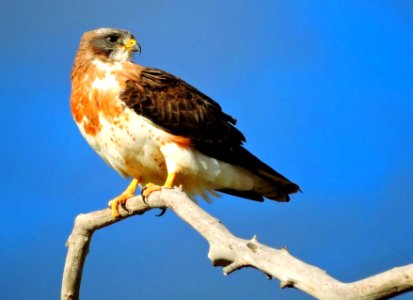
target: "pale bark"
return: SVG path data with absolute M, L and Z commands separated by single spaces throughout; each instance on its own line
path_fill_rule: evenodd
M 249 240 L 242 239 L 232 235 L 220 221 L 207 213 L 178 189 L 170 189 L 152 193 L 145 205 L 140 196 L 128 200 L 126 207 L 128 211 L 121 209 L 121 219 L 113 220 L 110 208 L 77 216 L 73 230 L 67 242 L 68 252 L 63 277 L 61 296 L 61 300 L 78 299 L 83 268 L 91 239 L 94 231 L 112 224 L 134 215 L 141 214 L 153 208 L 168 208 L 174 212 L 203 236 L 209 243 L 210 247 L 208 255 L 214 266 L 222 266 L 225 275 L 229 274 L 244 267 L 252 267 L 263 272 L 268 276 L 280 280 L 282 288 L 289 287 L 294 287 L 316 298 L 329 300 L 340 299 L 384 299 L 413 290 L 413 264 L 397 268 L 351 283 L 343 283 L 329 276 L 325 271 L 305 263 L 289 254 L 285 248 L 278 250 L 259 243 L 255 237 Z

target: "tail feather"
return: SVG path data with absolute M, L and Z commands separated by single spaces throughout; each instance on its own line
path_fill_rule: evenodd
M 289 202 L 290 198 L 289 194 L 295 193 L 299 191 L 300 187 L 283 176 L 281 175 L 269 174 L 263 170 L 258 170 L 254 186 L 254 190 L 265 197 L 269 199 L 278 201 L 283 202 Z
M 263 202 L 264 200 L 263 196 L 259 193 L 255 191 L 251 190 L 243 191 L 232 189 L 224 188 L 226 189 L 218 189 L 217 191 L 231 195 L 243 198 L 260 202 Z
M 238 154 L 239 154 L 238 161 L 241 163 L 237 164 L 252 173 L 256 177 L 253 190 L 257 193 L 268 199 L 283 202 L 288 202 L 290 198 L 289 194 L 295 193 L 299 191 L 300 187 L 279 173 L 263 162 L 243 147 L 240 147 Z
M 207 155 L 236 166 L 243 168 L 255 177 L 253 190 L 246 191 L 242 191 L 230 189 L 219 190 L 219 191 L 244 198 L 258 201 L 262 201 L 263 197 L 282 202 L 288 202 L 290 199 L 289 194 L 295 193 L 300 191 L 300 187 L 282 175 L 260 160 L 241 145 L 215 144 L 198 141 L 194 142 L 196 149 Z

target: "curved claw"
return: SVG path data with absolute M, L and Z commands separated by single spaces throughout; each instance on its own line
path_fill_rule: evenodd
M 147 186 L 146 186 L 141 189 L 141 193 L 142 201 L 147 205 L 148 205 L 144 192 L 147 188 Z
M 129 212 L 129 211 L 126 207 L 126 203 L 130 198 L 134 197 L 137 185 L 138 185 L 141 179 L 138 179 L 134 178 L 129 185 L 125 191 L 118 196 L 108 202 L 108 204 L 112 211 L 112 217 L 116 219 L 120 217 L 119 208 L 119 206 Z
M 147 205 L 150 206 L 147 202 L 147 200 L 152 192 L 159 191 L 160 191 L 164 188 L 172 188 L 174 180 L 176 176 L 176 173 L 168 173 L 168 175 L 165 184 L 162 186 L 157 185 L 152 183 L 147 183 L 141 190 L 142 201 Z M 159 217 L 165 214 L 166 210 L 166 208 L 161 208 L 161 213 L 155 216 Z
M 159 214 L 155 215 L 156 217 L 160 217 L 164 215 L 167 210 L 167 208 L 160 208 L 161 212 Z
M 152 183 L 148 183 L 142 188 L 141 193 L 143 200 L 144 203 L 148 205 L 148 204 L 146 201 L 147 198 L 149 198 L 150 194 L 156 191 L 161 191 L 163 187 Z
M 130 213 L 130 211 L 126 206 L 126 201 L 124 202 L 121 201 L 118 205 L 127 212 Z
M 145 190 L 147 190 L 148 186 L 146 186 L 141 189 L 141 194 L 142 200 L 145 204 L 149 206 L 148 202 L 147 204 L 147 198 L 149 197 L 145 196 Z M 161 212 L 158 214 L 154 216 L 159 217 L 160 217 L 164 215 L 167 209 L 165 208 L 160 208 Z

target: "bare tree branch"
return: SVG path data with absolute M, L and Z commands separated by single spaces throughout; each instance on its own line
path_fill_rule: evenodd
M 127 210 L 121 210 L 121 219 L 113 220 L 110 208 L 77 216 L 73 230 L 67 242 L 68 250 L 64 271 L 61 294 L 61 300 L 78 299 L 83 268 L 91 239 L 94 231 L 107 226 L 134 215 L 141 214 L 153 208 L 169 208 L 202 235 L 209 243 L 210 247 L 208 255 L 214 266 L 222 266 L 225 275 L 229 274 L 244 267 L 252 267 L 261 271 L 271 278 L 278 278 L 281 282 L 281 288 L 292 287 L 299 289 L 319 299 L 384 299 L 413 290 L 413 264 L 397 268 L 351 283 L 343 283 L 329 276 L 325 271 L 305 263 L 289 254 L 285 247 L 280 250 L 268 247 L 258 242 L 255 236 L 250 240 L 241 239 L 231 234 L 221 222 L 207 213 L 178 189 L 170 189 L 152 193 L 146 205 L 139 196 L 128 201 L 126 206 Z

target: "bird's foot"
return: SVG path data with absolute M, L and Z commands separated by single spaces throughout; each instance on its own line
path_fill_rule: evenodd
M 108 202 L 108 205 L 111 209 L 113 218 L 118 218 L 120 215 L 119 210 L 119 206 L 120 206 L 124 207 L 128 199 L 134 197 L 134 194 L 130 194 L 122 193 L 122 194 L 116 197 Z
M 166 180 L 163 186 L 161 186 L 151 183 L 146 184 L 144 188 L 141 191 L 142 198 L 144 203 L 147 204 L 146 200 L 150 195 L 152 193 L 156 191 L 160 191 L 164 188 L 172 188 L 176 177 L 176 173 L 168 173 L 167 179 Z M 160 217 L 161 216 L 166 212 L 166 208 L 160 208 L 161 210 L 160 214 L 156 215 L 156 216 Z
M 149 183 L 142 189 L 141 194 L 144 203 L 147 204 L 148 204 L 146 200 L 150 195 L 152 193 L 156 191 L 160 191 L 164 188 L 169 188 L 171 187 L 163 186 L 164 187 L 151 183 Z M 158 215 L 155 216 L 159 217 L 165 214 L 166 210 L 166 208 L 161 208 L 160 207 L 161 211 Z
M 142 189 L 141 193 L 144 203 L 147 204 L 146 200 L 150 195 L 152 193 L 156 191 L 161 191 L 163 187 L 152 183 L 147 183 L 143 189 Z
M 119 206 L 120 206 L 124 207 L 128 199 L 133 198 L 135 195 L 136 188 L 140 180 L 134 179 L 133 179 L 131 183 L 124 192 L 119 195 L 108 202 L 108 205 L 111 209 L 113 218 L 117 219 L 120 215 L 119 210 Z
M 172 188 L 176 177 L 176 173 L 168 173 L 167 179 L 166 180 L 163 186 L 161 186 L 151 183 L 146 184 L 144 188 L 142 189 L 141 193 L 144 203 L 147 204 L 146 200 L 150 195 L 152 193 L 156 191 L 160 191 L 164 188 Z

